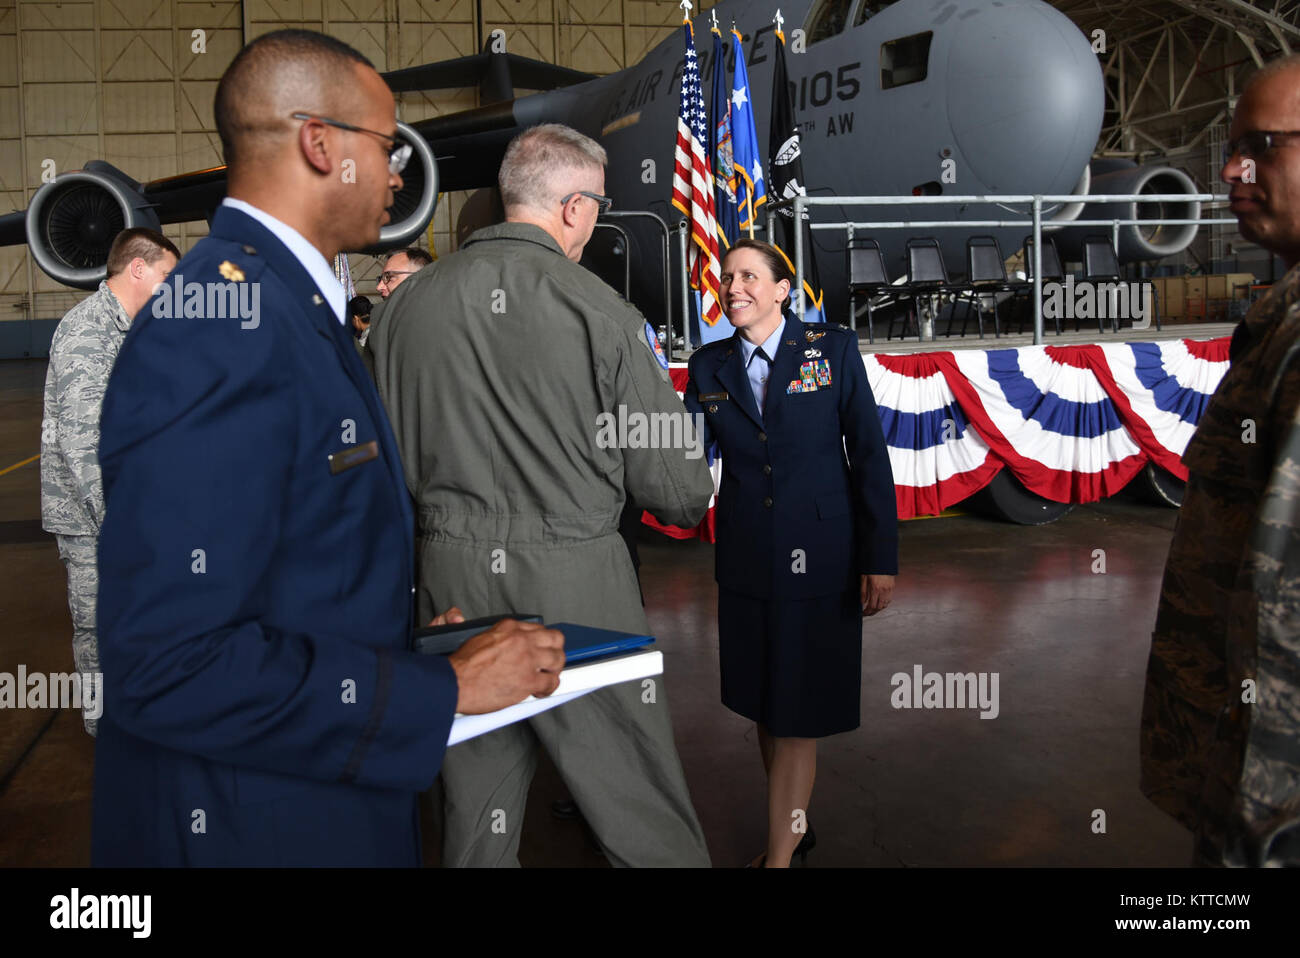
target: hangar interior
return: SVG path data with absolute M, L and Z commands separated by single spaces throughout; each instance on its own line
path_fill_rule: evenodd
M 212 120 L 212 98 L 218 76 L 244 41 L 285 26 L 328 31 L 360 49 L 382 72 L 477 53 L 499 29 L 509 51 L 601 76 L 634 64 L 680 25 L 681 10 L 669 0 L 95 0 L 0 0 L 0 209 L 23 210 L 43 181 L 101 159 L 141 182 L 219 166 L 220 148 Z M 1055 0 L 1057 6 L 1092 40 L 1105 73 L 1106 110 L 1096 158 L 1174 165 L 1207 192 L 1222 192 L 1218 177 L 1231 109 L 1243 81 L 1259 63 L 1291 50 L 1300 37 L 1300 3 L 1237 0 L 1159 0 L 1137 3 Z M 85 295 L 45 276 L 23 245 L 0 247 L 0 356 L 44 355 L 56 319 Z M 1162 262 L 1160 273 L 1251 273 L 1264 282 L 1274 277 L 1278 266 L 1229 227 L 1205 227 L 1187 250 Z M 479 90 L 473 84 L 465 89 L 400 93 L 399 117 L 408 123 L 479 106 Z M 440 253 L 455 249 L 457 220 L 470 194 L 442 195 L 425 243 Z M 811 9 L 807 24 L 811 33 L 851 17 L 858 23 L 886 4 L 857 0 L 827 0 Z M 352 256 L 352 269 L 360 291 L 370 291 L 380 268 L 374 257 Z M 164 228 L 184 252 L 206 232 L 201 220 Z
M 818 785 L 820 862 L 829 865 L 1183 865 L 1188 835 L 1138 795 L 1135 741 L 1150 621 L 1175 514 L 1120 498 L 1085 507 L 1049 527 L 1015 526 L 970 514 L 907 524 L 901 561 L 911 580 L 867 636 L 862 730 L 839 737 L 825 750 Z M 100 158 L 142 181 L 215 166 L 222 161 L 211 112 L 215 82 L 242 42 L 284 26 L 323 30 L 359 48 L 383 71 L 470 55 L 501 29 L 512 52 L 601 75 L 630 66 L 680 26 L 681 11 L 673 0 L 0 0 L 0 210 L 22 210 L 45 178 Z M 1105 76 L 1105 115 L 1096 157 L 1175 166 L 1207 192 L 1224 192 L 1218 176 L 1233 106 L 1247 76 L 1262 63 L 1300 45 L 1300 2 L 1261 0 L 1054 0 L 1094 42 Z M 0 668 L 70 669 L 65 573 L 39 520 L 39 472 L 29 464 L 38 447 L 44 363 L 54 323 L 84 295 L 44 275 L 24 245 L 0 248 L 0 358 L 29 359 L 0 366 L 0 557 L 0 611 L 8 624 L 0 641 Z M 652 627 L 675 662 L 674 719 L 681 756 L 717 864 L 740 864 L 757 850 L 764 810 L 752 726 L 719 705 L 711 548 L 643 533 L 645 587 Z M 93 747 L 74 711 L 13 712 L 0 723 L 0 865 L 86 865 Z M 915 663 L 931 668 L 998 668 L 1005 698 L 1000 722 L 969 713 L 899 711 L 888 702 L 891 676 Z M 524 864 L 602 865 L 574 824 L 549 822 L 548 803 L 564 794 L 556 772 L 544 763 L 530 802 Z M 1266 282 L 1282 274 L 1280 264 L 1228 227 L 1210 227 L 1161 267 L 1167 273 L 1251 273 Z M 400 119 L 411 122 L 479 106 L 477 87 L 398 95 Z M 470 194 L 444 194 L 425 242 L 441 255 L 455 249 L 458 218 Z M 355 255 L 351 262 L 359 292 L 373 292 L 380 261 Z M 184 252 L 206 233 L 201 221 L 164 230 Z M 844 15 L 865 16 L 882 4 L 853 0 Z M 1108 574 L 1094 574 L 1098 548 L 1108 552 Z

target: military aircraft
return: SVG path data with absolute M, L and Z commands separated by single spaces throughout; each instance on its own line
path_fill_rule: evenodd
M 1193 182 L 1177 169 L 1129 165 L 1094 176 L 1089 162 L 1103 120 L 1103 74 L 1088 39 L 1066 16 L 1040 0 L 725 0 L 693 22 L 702 80 L 711 87 L 711 15 L 727 37 L 733 22 L 742 33 L 761 152 L 767 147 L 777 2 L 784 17 L 790 90 L 801 134 L 805 185 L 812 195 L 880 195 L 1078 193 L 1082 200 L 1052 210 L 1054 227 L 1081 216 L 1087 192 L 1195 193 Z M 385 77 L 395 92 L 478 85 L 483 106 L 399 127 L 417 149 L 380 240 L 381 249 L 407 245 L 424 233 L 439 191 L 493 188 L 504 145 L 521 129 L 549 120 L 567 123 L 601 141 L 610 156 L 606 190 L 616 201 L 615 212 L 637 211 L 638 216 L 609 218 L 609 240 L 592 244 L 590 265 L 615 282 L 652 320 L 663 323 L 676 302 L 670 278 L 681 274 L 664 229 L 682 219 L 669 200 L 685 44 L 677 30 L 634 66 L 602 78 L 510 54 L 495 35 L 478 55 L 389 72 Z M 37 189 L 28 210 L 0 216 L 0 245 L 27 242 L 43 271 L 66 285 L 91 289 L 102 279 L 109 241 L 121 227 L 209 219 L 225 192 L 224 166 L 140 184 L 106 162 L 94 161 Z M 819 207 L 814 220 L 1007 219 L 1009 207 Z M 846 321 L 844 236 L 818 231 L 815 244 L 830 317 Z M 1119 251 L 1124 259 L 1156 258 L 1185 248 L 1196 232 L 1191 228 L 1124 228 Z M 926 229 L 940 239 L 948 262 L 960 263 L 967 231 Z M 901 274 L 905 231 L 879 233 L 892 273 Z M 1143 205 L 1142 215 L 1193 218 L 1199 209 L 1191 204 Z M 1019 247 L 1027 229 L 993 231 L 1007 254 Z M 491 203 L 468 203 L 468 218 L 490 219 Z

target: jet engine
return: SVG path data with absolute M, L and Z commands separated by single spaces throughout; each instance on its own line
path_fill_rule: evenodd
M 439 183 L 437 163 L 432 149 L 426 139 L 405 123 L 397 123 L 399 138 L 413 146 L 413 155 L 402 174 L 403 186 L 395 196 L 393 205 L 389 209 L 390 223 L 381 229 L 377 251 L 411 246 L 421 239 L 435 212 Z
M 212 215 L 225 193 L 224 167 L 140 184 L 107 162 L 91 161 L 80 171 L 65 173 L 36 191 L 23 219 L 27 241 L 38 266 L 56 281 L 71 287 L 92 290 L 106 277 L 107 255 L 113 239 L 123 228 L 142 227 L 158 229 L 162 223 L 184 222 Z M 402 175 L 403 184 L 389 209 L 390 223 L 381 228 L 379 241 L 371 252 L 414 245 L 422 236 L 435 211 L 439 180 L 436 160 L 428 142 L 411 127 L 398 122 L 399 138 L 413 146 L 413 155 Z
M 1201 192 L 1186 173 L 1169 166 L 1141 166 L 1126 160 L 1093 163 L 1091 180 L 1087 191 L 1089 195 L 1158 194 L 1194 195 Z M 1120 262 L 1155 260 L 1178 253 L 1190 245 L 1198 229 L 1196 224 L 1164 225 L 1120 225 L 1118 251 Z M 1070 204 L 1069 213 L 1082 206 L 1079 213 L 1067 218 L 1090 220 L 1119 219 L 1155 220 L 1166 219 L 1199 219 L 1201 203 L 1189 200 L 1181 201 Z M 1081 257 L 1081 241 L 1089 234 L 1110 234 L 1109 227 L 1064 226 L 1051 232 L 1063 260 L 1078 261 Z M 1051 222 L 1052 226 L 1068 219 L 1059 213 Z
M 61 284 L 91 291 L 105 278 L 107 257 L 113 239 L 122 229 L 134 227 L 159 228 L 160 222 L 152 203 L 143 194 L 141 185 L 105 161 L 91 161 L 81 170 L 60 175 L 36 191 L 26 212 L 26 231 L 30 249 L 37 263 L 47 274 Z

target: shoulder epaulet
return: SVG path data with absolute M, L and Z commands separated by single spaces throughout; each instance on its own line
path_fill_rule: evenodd
M 730 347 L 732 338 L 728 337 L 701 346 L 692 353 L 689 359 L 693 360 L 697 357 L 704 357 L 721 351 Z

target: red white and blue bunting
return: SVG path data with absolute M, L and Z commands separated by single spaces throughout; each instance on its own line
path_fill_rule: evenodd
M 985 487 L 1004 466 L 1029 490 L 1057 502 L 1090 503 L 1116 494 L 1151 461 L 1180 478 L 1187 478 L 1180 458 L 1208 402 L 1228 367 L 1228 337 L 1209 341 L 1179 340 L 1068 346 L 1030 346 L 999 350 L 971 350 L 869 355 L 862 357 L 880 414 L 893 471 L 900 519 L 939 513 Z M 713 542 L 712 502 L 709 514 L 696 530 L 663 527 L 647 516 L 647 523 L 676 538 L 699 536 Z M 670 370 L 679 393 L 685 389 L 687 373 L 683 365 Z M 716 492 L 720 469 L 713 464 Z

